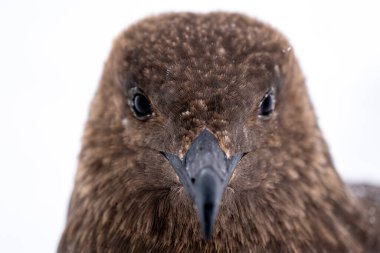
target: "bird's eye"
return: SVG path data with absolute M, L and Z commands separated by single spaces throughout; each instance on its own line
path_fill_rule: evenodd
M 135 94 L 132 100 L 132 108 L 136 116 L 140 119 L 146 119 L 152 115 L 152 108 L 150 102 L 147 97 L 143 94 L 139 92 Z
M 271 91 L 266 94 L 260 104 L 260 116 L 267 117 L 274 111 L 275 105 L 275 98 L 273 92 Z

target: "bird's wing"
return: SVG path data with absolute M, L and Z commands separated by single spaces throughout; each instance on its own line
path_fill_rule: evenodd
M 368 252 L 380 252 L 380 186 L 374 186 L 366 184 L 352 184 L 348 186 L 359 200 L 362 205 L 364 213 L 366 215 L 370 225 L 369 231 L 371 236 L 369 237 L 371 238 L 368 243 Z
M 370 209 L 372 210 L 367 210 L 372 213 L 376 213 L 376 211 L 380 211 L 379 209 L 380 207 L 380 187 L 366 184 L 350 184 L 349 186 L 356 197 L 363 203 L 366 208 Z

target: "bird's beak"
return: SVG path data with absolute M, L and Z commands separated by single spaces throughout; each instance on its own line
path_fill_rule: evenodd
M 226 155 L 220 147 L 217 139 L 209 130 L 205 129 L 199 135 L 193 142 L 185 157 L 181 160 L 178 156 L 168 153 L 162 152 L 174 168 L 181 182 L 186 190 L 193 200 L 197 208 L 200 221 L 204 234 L 205 238 L 210 238 L 214 222 L 218 212 L 223 194 L 233 172 L 243 153 L 237 154 L 228 159 Z

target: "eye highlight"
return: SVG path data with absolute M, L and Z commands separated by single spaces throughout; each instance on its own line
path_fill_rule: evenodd
M 152 114 L 153 112 L 150 101 L 149 100 L 143 93 L 138 91 L 138 92 L 135 93 L 132 100 L 130 104 L 132 110 L 137 118 L 141 120 L 145 120 L 149 118 Z
M 275 108 L 275 98 L 274 93 L 272 90 L 265 95 L 260 104 L 260 110 L 259 112 L 261 117 L 268 117 L 271 115 Z

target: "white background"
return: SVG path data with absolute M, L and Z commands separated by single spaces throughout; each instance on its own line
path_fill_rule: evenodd
M 0 0 L 0 234 L 0 252 L 54 252 L 64 225 L 68 201 L 73 186 L 81 135 L 91 99 L 93 95 L 113 39 L 126 26 L 147 15 L 180 10 L 196 11 L 223 10 L 244 12 L 270 23 L 282 31 L 289 38 L 302 65 L 321 126 L 330 145 L 338 171 L 348 181 L 380 183 L 379 161 L 380 125 L 379 115 L 380 103 L 380 34 L 380 6 L 374 1 L 252 1 L 163 1 L 114 1 L 74 0 L 70 1 L 24 0 Z

